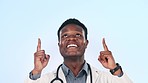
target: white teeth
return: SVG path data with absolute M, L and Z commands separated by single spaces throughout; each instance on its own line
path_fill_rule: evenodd
M 71 44 L 67 45 L 67 48 L 72 47 L 79 47 L 75 44 Z

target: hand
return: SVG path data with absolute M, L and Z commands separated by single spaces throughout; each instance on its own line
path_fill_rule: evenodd
M 37 50 L 34 54 L 34 69 L 32 71 L 33 74 L 37 74 L 41 73 L 43 69 L 47 66 L 50 56 L 44 53 L 46 52 L 43 50 L 41 50 L 41 41 L 39 37 L 38 41 Z
M 105 39 L 103 38 L 102 42 L 104 50 L 105 51 L 101 51 L 98 59 L 103 66 L 108 69 L 114 69 L 116 66 L 116 64 L 111 52 L 111 50 L 110 52 L 105 42 Z

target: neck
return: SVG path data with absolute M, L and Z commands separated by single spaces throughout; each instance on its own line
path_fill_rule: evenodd
M 85 61 L 84 62 L 84 58 L 79 59 L 81 58 L 77 59 L 68 59 L 64 58 L 64 64 L 73 72 L 74 76 L 77 76 L 80 71 L 81 70 L 83 66 Z

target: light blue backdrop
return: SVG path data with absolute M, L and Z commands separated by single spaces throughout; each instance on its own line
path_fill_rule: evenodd
M 46 50 L 46 53 L 50 54 L 51 58 L 49 63 L 43 73 L 46 73 L 55 69 L 63 60 L 58 50 L 57 39 L 57 35 L 56 35 L 58 28 L 66 19 L 71 18 L 77 18 L 86 25 L 89 31 L 88 40 L 89 38 L 89 44 L 85 54 L 85 57 L 88 62 L 99 69 L 108 72 L 108 70 L 104 69 L 101 65 L 97 60 L 99 53 L 103 48 L 101 42 L 103 37 L 105 37 L 108 47 L 112 51 L 115 58 L 116 62 L 118 62 L 122 65 L 123 69 L 133 81 L 135 83 L 147 83 L 148 65 L 147 66 L 148 60 L 148 29 L 147 31 L 148 25 L 148 0 L 72 0 L 74 1 L 66 0 L 0 0 L 0 57 L 1 55 L 0 62 L 0 83 L 23 83 L 26 78 L 28 74 L 33 68 L 33 54 L 36 50 L 37 40 L 39 36 L 42 41 L 42 49 Z

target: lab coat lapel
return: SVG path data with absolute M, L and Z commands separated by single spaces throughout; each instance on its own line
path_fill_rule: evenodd
M 55 71 L 54 76 L 55 74 L 55 78 L 58 72 L 58 76 L 63 82 L 64 83 L 66 83 L 65 75 L 64 74 L 61 68 L 60 67 L 59 72 Z M 54 83 L 61 83 L 59 80 L 55 80 Z
M 97 72 L 92 66 L 91 69 L 92 74 L 91 76 L 90 74 L 90 70 L 87 76 L 87 78 L 86 83 L 90 83 L 90 77 L 92 76 L 92 82 L 95 83 L 96 83 L 98 75 L 95 73 Z
M 90 83 L 90 72 L 87 76 L 87 78 L 86 83 Z
M 59 78 L 61 78 L 62 79 L 64 83 L 66 83 L 66 79 L 64 74 L 62 70 L 62 68 L 60 68 L 59 71 Z

